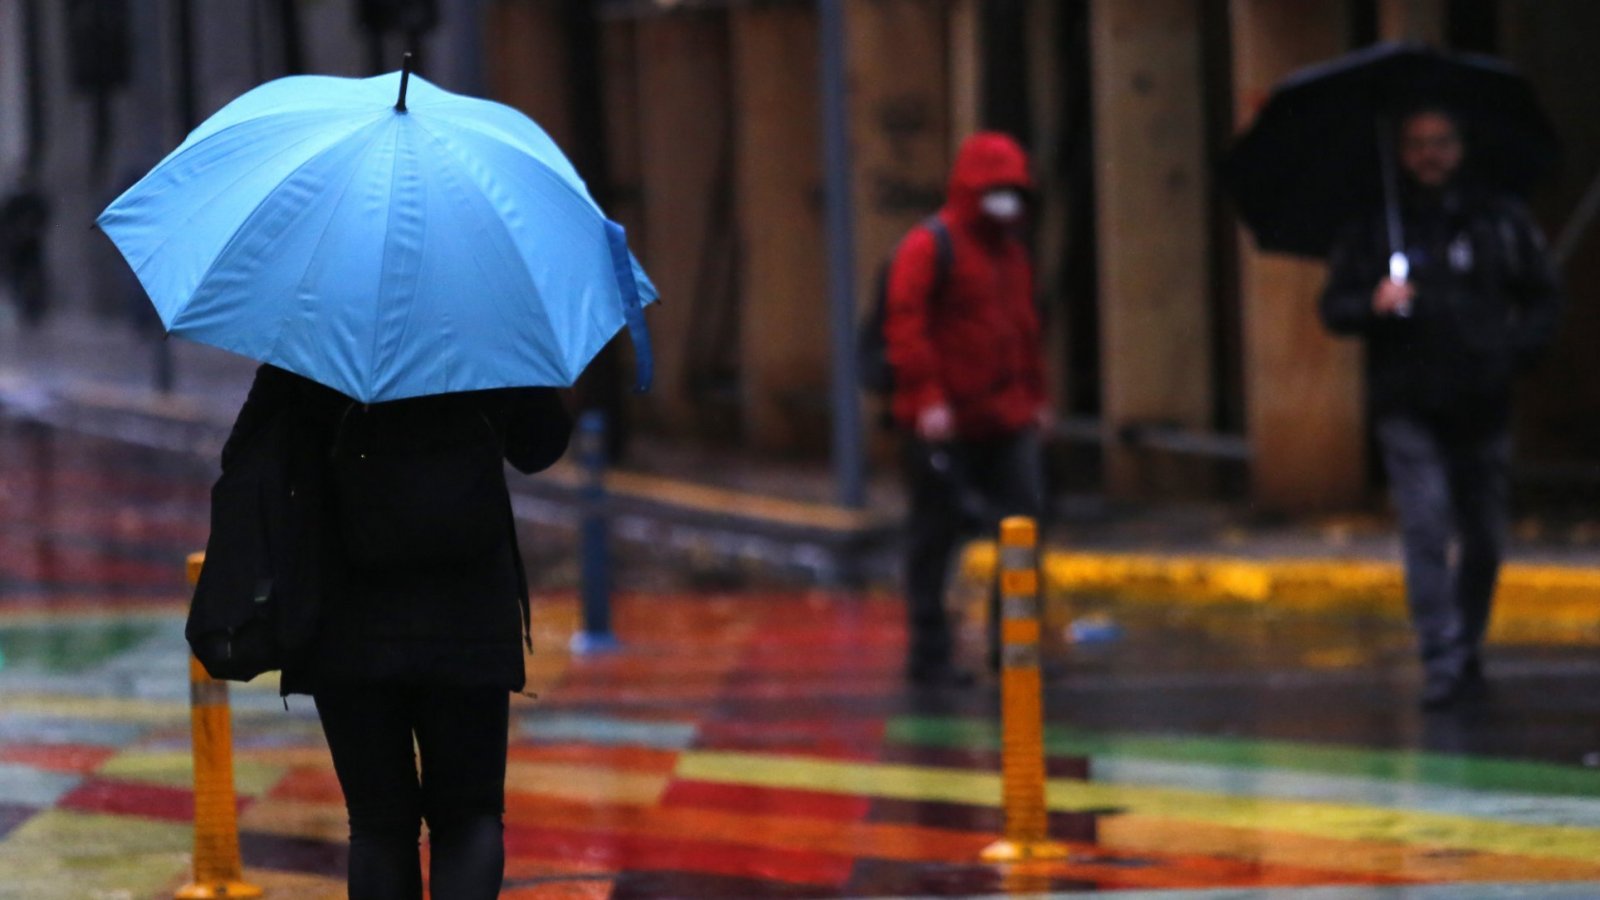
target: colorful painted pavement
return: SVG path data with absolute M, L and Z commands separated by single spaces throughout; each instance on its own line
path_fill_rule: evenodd
M 1492 661 L 1498 692 L 1480 707 L 1443 720 L 1415 712 L 1403 634 L 1382 623 L 1230 618 L 1220 609 L 1128 624 L 1117 643 L 1056 648 L 1046 712 L 1051 830 L 1071 851 L 1063 861 L 997 868 L 977 859 L 1001 828 L 996 717 L 992 687 L 934 695 L 909 692 L 898 674 L 903 644 L 899 605 L 886 596 L 774 591 L 624 594 L 614 612 L 622 652 L 575 658 L 565 648 L 579 617 L 570 592 L 543 592 L 534 602 L 539 645 L 529 661 L 533 699 L 517 699 L 509 768 L 507 898 L 851 898 L 1073 896 L 1112 891 L 1122 900 L 1451 900 L 1600 898 L 1600 786 L 1597 699 L 1593 661 L 1560 648 L 1501 647 Z M 181 635 L 184 553 L 204 543 L 206 467 L 104 443 L 0 424 L 0 842 L 0 898 L 163 898 L 185 880 L 192 839 L 186 652 Z M 280 701 L 271 682 L 233 690 L 241 843 L 249 878 L 279 897 L 342 897 L 345 821 L 337 785 L 308 700 Z

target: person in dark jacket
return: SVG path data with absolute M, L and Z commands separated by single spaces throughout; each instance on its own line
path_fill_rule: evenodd
M 1039 516 L 1045 506 L 1039 430 L 1049 419 L 1031 260 L 1020 233 L 1031 182 L 1026 154 L 1010 136 L 987 131 L 968 138 L 959 149 L 950 177 L 947 200 L 938 215 L 950 237 L 948 271 L 942 271 L 937 238 L 923 226 L 904 237 L 889 267 L 884 326 L 886 354 L 893 373 L 892 413 L 899 428 L 906 432 L 910 502 L 907 583 L 909 622 L 908 676 L 915 684 L 961 686 L 972 677 L 953 665 L 953 639 L 943 600 L 951 561 L 962 534 L 976 522 L 1013 514 Z
M 1391 278 L 1388 229 L 1382 212 L 1350 225 L 1333 250 L 1329 283 L 1321 300 L 1321 317 L 1332 331 L 1365 339 L 1370 407 L 1402 533 L 1408 603 L 1425 672 L 1422 705 L 1435 709 L 1480 692 L 1484 685 L 1481 650 L 1503 550 L 1509 505 L 1511 391 L 1514 375 L 1534 362 L 1553 340 L 1559 309 L 1557 281 L 1540 232 L 1520 202 L 1464 178 L 1465 147 L 1457 124 L 1447 111 L 1421 108 L 1403 119 L 1397 157 L 1405 176 L 1399 200 L 1409 277 Z
M 17 307 L 21 323 L 30 328 L 37 327 L 45 316 L 49 292 L 46 278 L 45 238 L 50 217 L 50 206 L 44 195 L 29 181 L 25 181 L 18 189 L 0 201 L 0 271 Z
M 504 866 L 503 819 L 510 693 L 522 690 L 528 625 L 527 590 L 501 460 L 526 473 L 546 468 L 564 453 L 572 423 L 555 390 L 504 389 L 442 395 L 367 405 L 271 365 L 261 367 L 224 450 L 226 460 L 277 415 L 295 415 L 299 439 L 314 444 L 326 461 L 320 616 L 310 651 L 283 667 L 282 691 L 313 696 L 347 805 L 350 822 L 349 890 L 351 898 L 421 898 L 420 823 L 429 825 L 431 891 L 436 898 L 491 898 L 498 895 Z

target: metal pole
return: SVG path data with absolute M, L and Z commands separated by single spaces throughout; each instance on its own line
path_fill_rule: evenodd
M 305 70 L 304 53 L 304 43 L 297 4 L 299 0 L 277 0 L 277 8 L 279 28 L 282 45 L 284 72 L 289 75 L 303 74 Z
M 485 6 L 483 0 L 460 0 L 446 7 L 446 14 L 455 17 L 449 22 L 452 52 L 451 67 L 454 75 L 452 90 L 478 96 L 486 93 L 484 68 L 485 54 L 484 38 L 485 22 Z
M 843 0 L 819 0 L 821 90 L 830 319 L 833 350 L 832 414 L 833 420 L 832 450 L 838 502 L 845 507 L 860 508 L 865 504 L 865 465 L 863 429 L 858 390 L 858 369 L 855 349 L 856 307 L 854 295 L 854 240 L 850 177 L 851 169 L 848 134 Z
M 185 136 L 198 125 L 197 67 L 192 4 L 191 0 L 177 0 L 172 9 L 175 20 L 176 46 L 178 61 L 178 104 L 181 130 Z
M 45 96 L 41 12 L 37 0 L 24 0 L 22 7 L 24 77 L 26 82 L 26 150 L 23 166 L 24 179 L 31 185 L 37 185 L 42 173 L 49 125 L 45 108 Z
M 582 628 L 571 640 L 571 649 L 578 654 L 612 651 L 618 648 L 618 642 L 612 631 L 610 609 L 611 580 L 610 524 L 604 478 L 607 460 L 606 419 L 602 411 L 590 410 L 580 416 L 578 424 L 578 451 L 585 478 L 581 499 L 583 509 L 580 534 Z
M 1406 249 L 1399 205 L 1399 190 L 1396 155 L 1396 137 L 1392 121 L 1386 118 L 1378 122 L 1378 138 L 1386 231 L 1391 254 L 1404 254 Z
M 194 27 L 194 13 L 191 0 L 176 0 L 170 11 L 174 19 L 174 44 L 177 56 L 177 103 L 180 133 L 185 136 L 199 124 L 198 66 Z M 152 348 L 153 385 L 162 394 L 172 393 L 177 375 L 171 345 L 164 334 L 152 337 Z

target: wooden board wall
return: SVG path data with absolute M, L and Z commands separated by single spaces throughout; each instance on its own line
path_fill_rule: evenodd
M 1356 341 L 1331 337 L 1320 324 L 1316 307 L 1326 276 L 1324 263 L 1256 251 L 1253 239 L 1247 234 L 1240 237 L 1240 288 L 1245 340 L 1245 384 L 1249 438 L 1253 455 L 1252 476 L 1253 500 L 1264 510 L 1304 513 L 1350 507 L 1365 499 L 1366 436 L 1360 347 Z M 1275 82 L 1295 69 L 1346 51 L 1349 14 L 1345 0 L 1233 0 L 1230 7 L 1236 116 L 1239 127 L 1247 125 Z
M 641 259 L 661 292 L 662 302 L 650 311 L 650 322 L 656 346 L 656 387 L 644 403 L 647 422 L 662 432 L 696 430 L 708 411 L 691 396 L 686 379 L 691 355 L 708 350 L 693 345 L 697 292 L 703 288 L 701 274 L 713 237 L 711 225 L 717 184 L 726 163 L 725 145 L 729 127 L 729 76 L 726 19 L 723 15 L 694 13 L 639 19 L 635 32 L 641 156 L 640 176 L 645 220 Z
M 552 3 L 511 2 L 500 0 L 487 7 L 485 40 L 488 86 L 492 97 L 525 113 L 544 128 L 559 147 L 570 151 L 573 135 L 568 109 L 569 99 L 567 74 L 570 63 L 562 37 L 559 9 Z
M 947 0 L 947 10 L 949 109 L 949 150 L 952 159 L 965 138 L 980 129 L 983 119 L 981 106 L 983 55 L 979 0 Z
M 1595 64 L 1594 36 L 1600 33 L 1600 4 L 1587 0 L 1509 0 L 1500 4 L 1502 52 L 1533 84 L 1563 143 L 1563 158 L 1559 168 L 1531 197 L 1532 209 L 1553 243 L 1569 222 L 1582 196 L 1600 177 L 1600 117 L 1595 116 L 1595 98 L 1600 95 L 1600 67 Z M 1592 465 L 1600 456 L 1600 371 L 1593 348 L 1600 339 L 1600 221 L 1594 221 L 1582 234 L 1561 274 L 1566 302 L 1555 346 L 1542 364 L 1522 379 L 1517 396 L 1518 457 L 1521 461 Z
M 740 245 L 742 309 L 740 387 L 746 439 L 755 447 L 771 451 L 819 450 L 827 445 L 831 350 L 821 198 L 817 17 L 812 9 L 802 5 L 740 6 L 729 12 L 734 83 L 736 183 Z
M 1445 40 L 1446 0 L 1379 0 L 1378 11 L 1378 28 L 1380 40 L 1395 40 L 1420 41 L 1436 46 L 1442 46 Z
M 625 228 L 636 251 L 645 245 L 646 237 L 643 204 L 643 153 L 640 130 L 641 123 L 639 69 L 636 26 L 628 19 L 605 23 L 601 31 L 602 87 L 605 99 L 604 121 L 607 165 L 612 197 L 607 214 Z
M 853 153 L 858 305 L 866 302 L 881 264 L 904 233 L 941 204 L 948 175 L 950 139 L 946 10 L 939 0 L 852 0 L 845 4 L 851 138 Z
M 1064 301 L 1065 248 L 1068 240 L 1068 211 L 1070 202 L 1060 162 L 1067 141 L 1064 100 L 1066 49 L 1058 45 L 1062 32 L 1061 17 L 1067 14 L 1059 0 L 1030 0 L 1028 7 L 1028 50 L 1033 146 L 1029 148 L 1032 153 L 1036 187 L 1033 217 L 1036 289 L 1042 310 L 1049 394 L 1060 412 L 1065 413 L 1066 384 L 1069 368 Z
M 1213 409 L 1209 302 L 1208 193 L 1203 112 L 1200 3 L 1196 0 L 1095 0 L 1091 7 L 1103 414 L 1105 426 L 1115 431 L 1142 423 L 1166 423 L 1198 430 L 1208 429 Z M 1113 496 L 1129 497 L 1177 491 L 1188 480 L 1182 466 L 1138 450 L 1111 445 L 1106 456 L 1106 487 Z

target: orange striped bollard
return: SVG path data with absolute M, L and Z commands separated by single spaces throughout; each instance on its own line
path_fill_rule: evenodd
M 227 683 L 212 679 L 197 658 L 190 657 L 191 718 L 194 765 L 195 841 L 192 882 L 176 891 L 177 900 L 210 900 L 214 898 L 257 898 L 264 895 L 260 887 L 244 882 L 238 834 L 236 796 L 233 778 L 231 723 Z M 203 552 L 189 555 L 187 569 L 190 585 L 197 583 L 204 560 Z
M 1002 678 L 1002 772 L 1005 837 L 984 849 L 981 857 L 988 862 L 1014 862 L 1063 858 L 1068 854 L 1065 846 L 1048 839 L 1048 817 L 1045 802 L 1045 766 L 1043 743 L 1042 678 L 1040 672 L 1040 621 L 1037 526 L 1033 518 L 1016 516 L 1001 521 L 999 551 Z

